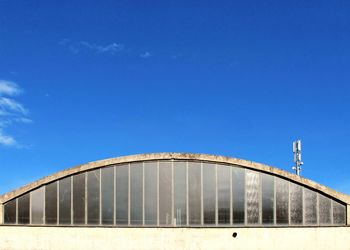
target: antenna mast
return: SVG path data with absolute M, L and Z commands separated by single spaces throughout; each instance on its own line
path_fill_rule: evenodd
M 301 167 L 303 164 L 302 160 L 301 159 L 301 140 L 297 140 L 293 142 L 293 148 L 294 158 L 295 166 L 293 166 L 293 170 L 297 171 L 296 172 L 296 175 L 300 176 L 301 168 Z

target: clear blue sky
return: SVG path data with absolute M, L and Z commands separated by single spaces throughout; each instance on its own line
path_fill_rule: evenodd
M 78 164 L 110 157 L 151 152 L 193 152 L 226 155 L 264 163 L 290 171 L 293 164 L 291 141 L 300 138 L 303 142 L 303 176 L 343 192 L 350 193 L 350 114 L 350 2 L 318 0 L 304 1 L 150 1 L 29 1 L 0 0 L 0 170 L 0 193 L 4 193 L 45 176 Z

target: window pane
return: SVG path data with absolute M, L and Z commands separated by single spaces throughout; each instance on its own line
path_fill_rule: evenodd
M 201 223 L 201 212 L 202 214 L 201 205 L 201 163 L 189 162 L 188 165 L 188 171 L 189 199 L 189 224 L 192 225 L 200 225 Z
M 172 163 L 170 162 L 159 162 L 159 224 L 162 225 L 171 225 L 172 223 L 171 219 L 172 217 L 171 213 L 172 213 L 172 179 L 172 168 L 171 170 Z
M 230 180 L 230 167 L 228 166 L 222 166 L 218 165 L 217 168 L 217 183 L 218 191 L 217 189 L 218 195 L 218 223 L 221 224 L 230 224 L 230 195 L 231 197 L 230 191 L 231 187 Z
M 53 182 L 53 183 L 46 185 L 45 198 L 45 216 L 46 224 L 57 224 L 57 182 Z
M 145 188 L 144 192 L 145 192 L 144 196 L 145 202 L 144 200 L 145 212 L 145 225 L 157 225 L 157 162 L 145 162 L 144 165 L 144 175 L 145 173 L 144 182 L 145 180 L 144 188 Z M 162 188 L 161 191 L 163 191 Z
M 69 177 L 63 179 L 59 181 L 59 224 L 71 224 L 71 177 Z
M 244 169 L 243 169 L 236 167 L 232 168 L 232 195 L 233 219 L 233 223 L 236 224 L 241 224 L 245 223 L 245 173 Z
M 259 178 L 259 173 L 247 170 L 246 173 L 246 179 L 247 183 L 246 185 L 247 205 L 247 223 L 251 224 L 255 224 L 259 223 L 259 202 L 260 198 L 259 197 L 259 187 L 260 183 Z
M 274 222 L 274 177 L 270 175 L 261 173 L 262 187 L 262 223 L 265 224 L 273 224 Z
M 122 225 L 128 224 L 128 210 L 129 196 L 128 192 L 129 174 L 129 166 L 127 165 L 117 165 L 116 168 L 116 198 L 116 224 L 124 224 Z
M 40 188 L 35 190 L 31 192 L 31 220 L 32 218 L 31 224 L 43 224 L 44 206 L 44 187 L 42 187 Z
M 7 224 L 15 224 L 16 222 L 16 199 L 14 199 L 8 202 L 4 205 L 4 223 Z
M 174 162 L 174 211 L 175 215 L 174 216 L 176 219 L 176 225 L 180 225 L 179 226 L 188 224 L 187 223 L 187 169 L 186 162 Z
M 18 223 L 21 224 L 29 224 L 29 205 L 30 201 L 29 194 L 28 192 L 27 194 L 23 195 L 18 198 Z
M 316 192 L 306 189 L 304 189 L 304 193 L 305 197 L 304 196 L 305 212 L 305 223 L 306 225 L 315 224 L 317 223 L 317 196 Z
M 303 200 L 302 187 L 299 185 L 292 183 L 290 183 L 290 206 L 291 206 L 290 210 L 291 216 L 290 214 L 291 220 L 291 224 L 302 224 L 303 222 L 303 203 L 302 205 Z
M 346 221 L 345 218 L 346 220 L 345 211 L 346 213 L 345 206 L 335 201 L 333 201 L 333 224 L 341 225 L 345 225 Z
M 289 184 L 288 182 L 284 180 L 279 178 L 275 178 L 276 184 L 276 216 L 277 224 L 288 224 L 289 222 L 289 211 L 288 213 L 289 207 Z
M 102 224 L 113 224 L 114 199 L 114 167 L 109 167 L 101 169 L 101 192 L 102 198 L 101 196 L 102 214 Z
M 73 176 L 73 223 L 76 224 L 85 224 L 85 177 L 86 173 L 82 173 L 77 175 Z
M 99 220 L 100 202 L 99 204 L 100 198 L 100 171 L 98 168 L 97 170 L 89 171 L 87 174 L 87 197 L 88 201 L 87 206 L 88 204 L 88 212 L 87 223 L 90 224 L 99 224 Z
M 322 225 L 327 225 L 331 224 L 331 199 L 328 198 L 320 194 L 319 195 L 319 223 Z
M 203 196 L 204 224 L 215 224 L 216 220 L 216 215 L 215 211 L 216 203 L 216 168 L 215 164 L 211 164 L 203 163 Z
M 135 163 L 130 165 L 130 199 L 130 224 L 135 225 L 142 225 L 143 223 L 143 216 L 142 218 L 143 208 L 143 164 L 141 163 Z

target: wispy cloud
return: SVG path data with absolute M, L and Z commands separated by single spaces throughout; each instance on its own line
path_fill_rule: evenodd
M 149 52 L 147 51 L 141 54 L 140 55 L 141 58 L 148 58 L 152 56 L 153 55 Z
M 15 97 L 19 95 L 23 92 L 20 87 L 16 83 L 9 81 L 4 80 L 0 80 L 0 145 L 11 146 L 17 146 L 18 144 L 14 138 L 14 137 L 5 133 L 4 129 L 14 123 L 30 123 L 33 121 L 29 117 L 29 111 L 21 103 L 14 99 Z
M 123 50 L 124 49 L 124 45 L 123 44 L 113 43 L 105 46 L 99 45 L 93 43 L 89 43 L 85 41 L 81 41 L 80 44 L 91 50 L 92 50 L 98 53 L 108 53 L 113 55 L 114 54 Z
M 109 54 L 114 55 L 119 52 L 123 51 L 125 47 L 124 46 L 123 44 L 114 42 L 110 44 L 105 45 L 101 45 L 85 41 L 75 42 L 70 39 L 66 38 L 58 42 L 59 45 L 68 48 L 73 54 L 77 54 L 83 50 L 87 50 L 100 54 Z
M 12 137 L 4 134 L 2 130 L 0 128 L 0 145 L 11 146 L 13 146 L 17 144 L 16 140 Z
M 13 96 L 17 95 L 21 93 L 21 91 L 17 84 L 13 82 L 4 80 L 0 80 L 0 96 L 4 95 Z

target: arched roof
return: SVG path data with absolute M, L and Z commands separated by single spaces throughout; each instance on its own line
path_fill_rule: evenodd
M 223 156 L 206 154 L 182 153 L 151 153 L 147 154 L 141 154 L 112 158 L 91 162 L 61 171 L 31 183 L 23 187 L 0 196 L 0 203 L 2 204 L 12 199 L 46 184 L 62 178 L 68 176 L 81 172 L 115 164 L 128 163 L 141 161 L 162 160 L 182 160 L 203 161 L 221 164 L 229 164 L 241 166 L 248 169 L 256 170 L 277 176 L 303 185 L 310 188 L 318 191 L 339 200 L 344 203 L 350 204 L 350 196 L 336 191 L 313 181 L 277 168 L 263 164 L 241 159 Z

